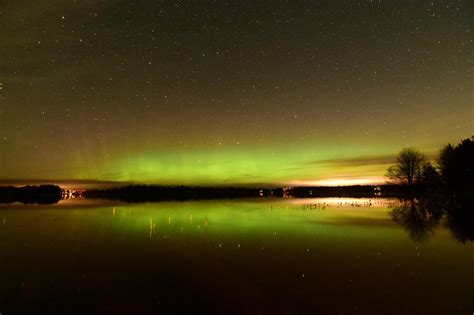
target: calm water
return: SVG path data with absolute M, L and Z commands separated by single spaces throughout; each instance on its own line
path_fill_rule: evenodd
M 342 199 L 265 200 L 177 202 L 136 204 L 120 204 L 98 201 L 67 201 L 51 206 L 0 205 L 0 314 L 142 314 L 180 312 L 211 314 L 252 313 L 403 314 L 472 314 L 474 310 L 474 242 L 461 242 L 444 217 L 435 219 L 429 214 L 419 216 L 396 207 L 398 202 L 392 200 Z

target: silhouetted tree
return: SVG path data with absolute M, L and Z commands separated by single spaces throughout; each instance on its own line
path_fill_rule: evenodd
M 438 162 L 443 182 L 451 187 L 467 189 L 468 187 L 473 185 L 474 171 L 474 141 L 470 139 L 464 139 L 461 143 L 454 147 L 450 143 L 442 149 L 438 158 Z
M 439 183 L 440 179 L 440 175 L 436 168 L 428 161 L 423 167 L 423 168 L 421 176 L 421 183 L 427 185 L 435 185 Z
M 404 148 L 398 155 L 396 159 L 396 164 L 389 167 L 386 175 L 391 182 L 398 184 L 409 186 L 419 183 L 423 180 L 423 176 L 425 172 L 431 173 L 436 171 L 431 165 L 427 158 L 424 154 L 413 148 Z

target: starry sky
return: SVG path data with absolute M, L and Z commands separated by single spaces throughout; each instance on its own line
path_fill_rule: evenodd
M 2 0 L 0 4 L 0 179 L 88 180 L 167 184 L 212 185 L 333 185 L 383 182 L 385 170 L 400 149 L 411 145 L 433 156 L 447 142 L 455 143 L 473 134 L 472 72 L 472 1 L 298 1 L 240 1 Z

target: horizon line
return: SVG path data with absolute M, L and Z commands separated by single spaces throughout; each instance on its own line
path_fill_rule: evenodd
M 114 181 L 90 179 L 0 179 L 0 186 L 7 185 L 32 185 L 30 184 L 43 185 L 52 184 L 67 188 L 73 185 L 76 186 L 89 186 L 89 188 L 97 188 L 102 187 L 107 188 L 120 187 L 134 185 L 153 186 L 174 187 L 185 186 L 183 187 L 222 188 L 262 188 L 271 189 L 289 187 L 339 187 L 362 186 L 377 186 L 390 184 L 386 182 L 381 183 L 379 182 L 353 182 L 349 180 L 347 184 L 338 184 L 334 182 L 321 180 L 321 182 L 326 182 L 326 184 L 318 184 L 319 181 L 293 181 L 289 183 L 248 183 L 220 184 L 216 183 L 212 184 L 173 184 L 136 182 L 130 181 Z

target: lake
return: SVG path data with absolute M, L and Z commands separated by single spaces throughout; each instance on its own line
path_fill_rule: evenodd
M 262 199 L 251 200 L 224 200 L 130 204 L 96 200 L 66 200 L 54 205 L 0 205 L 0 314 L 153 314 L 162 313 L 227 314 L 257 313 L 272 314 L 403 314 L 474 314 L 474 243 L 459 236 L 464 231 L 457 231 L 448 218 L 428 212 L 419 213 L 408 207 L 402 208 L 398 200 L 386 199 L 317 198 L 311 199 Z

